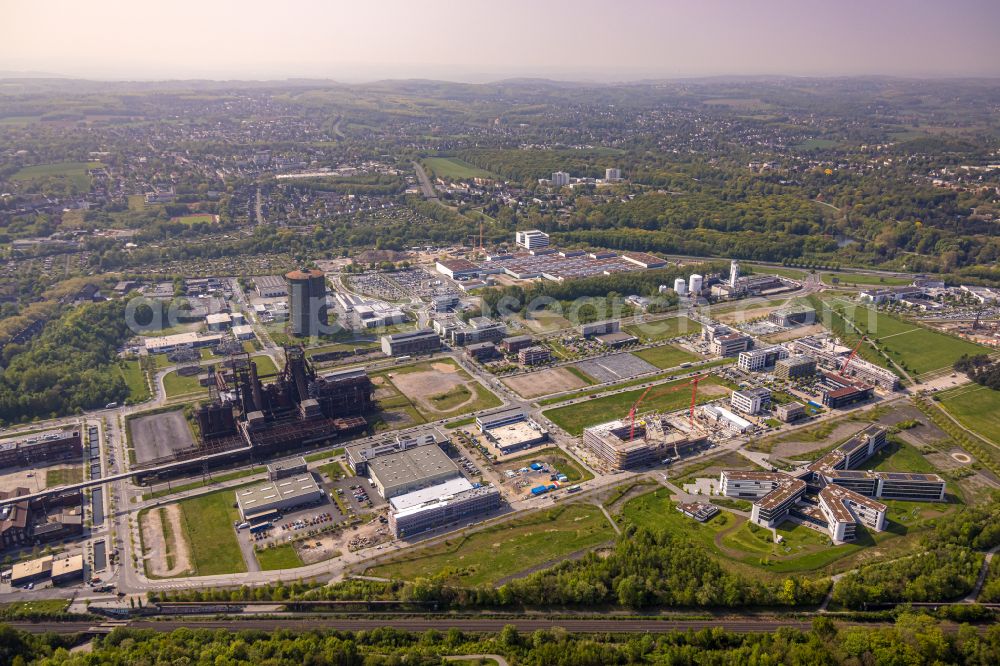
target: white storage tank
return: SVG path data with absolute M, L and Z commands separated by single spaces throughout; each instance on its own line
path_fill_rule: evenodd
M 674 290 L 678 295 L 682 296 L 687 293 L 687 286 L 685 280 L 682 278 L 676 278 L 674 282 Z
M 700 294 L 703 288 L 703 276 L 699 274 L 692 274 L 689 279 L 688 287 L 691 294 L 696 295 Z

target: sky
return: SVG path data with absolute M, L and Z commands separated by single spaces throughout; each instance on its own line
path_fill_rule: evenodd
M 390 78 L 423 78 L 478 82 L 514 77 L 613 82 L 643 79 L 735 75 L 837 76 L 845 75 L 956 76 L 1000 76 L 1000 0 L 350 0 L 0 0 L 0 72 L 37 72 L 96 79 L 243 79 L 324 78 L 353 82 Z

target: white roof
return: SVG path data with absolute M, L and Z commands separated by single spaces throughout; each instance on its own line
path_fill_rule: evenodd
M 207 323 L 211 324 L 216 323 L 225 323 L 231 321 L 231 316 L 227 313 L 214 313 L 206 315 L 205 319 Z
M 166 347 L 171 347 L 179 345 L 192 345 L 200 341 L 216 341 L 221 340 L 222 336 L 218 334 L 201 337 L 195 332 L 186 332 L 167 336 L 149 337 L 145 338 L 144 343 L 147 350 L 153 350 Z
M 472 483 L 462 476 L 439 484 L 391 498 L 390 503 L 393 509 L 398 512 L 430 502 L 437 501 L 443 497 L 452 495 L 472 489 Z

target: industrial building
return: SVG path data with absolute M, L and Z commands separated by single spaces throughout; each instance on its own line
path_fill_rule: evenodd
M 278 515 L 303 506 L 322 503 L 325 498 L 324 493 L 310 473 L 287 477 L 246 488 L 238 489 L 235 493 L 240 515 L 244 521 Z
M 667 261 L 661 258 L 651 254 L 642 252 L 626 252 L 621 255 L 623 260 L 633 263 L 642 268 L 649 269 L 661 268 L 667 265 Z
M 346 446 L 346 457 L 348 463 L 357 475 L 362 476 L 367 474 L 367 466 L 369 461 L 381 456 L 389 455 L 422 446 L 439 445 L 447 441 L 447 437 L 437 428 L 429 428 L 417 432 L 408 434 L 396 434 L 375 442 L 369 441 Z
M 816 374 L 816 361 L 810 357 L 805 355 L 796 355 L 776 361 L 774 369 L 774 375 L 778 378 L 786 381 L 804 377 L 810 377 Z
M 78 554 L 57 560 L 53 560 L 51 568 L 51 579 L 53 584 L 57 585 L 75 582 L 82 581 L 84 577 L 84 559 L 82 554 Z
M 441 344 L 437 334 L 433 329 L 421 329 L 414 331 L 381 336 L 381 349 L 388 356 L 395 356 L 428 354 L 439 351 Z
M 550 243 L 549 235 L 539 230 L 517 231 L 515 237 L 516 244 L 529 250 L 540 248 L 548 247 Z
M 752 415 L 756 415 L 769 406 L 771 401 L 771 392 L 766 388 L 755 388 L 735 391 L 731 394 L 731 406 L 736 410 L 745 414 Z
M 150 336 L 143 339 L 144 346 L 148 354 L 170 353 L 182 349 L 192 349 L 206 347 L 216 347 L 223 341 L 224 337 L 221 333 L 217 333 L 206 335 L 199 335 L 196 331 L 165 336 Z
M 439 484 L 394 497 L 390 501 L 389 526 L 396 538 L 406 538 L 436 528 L 468 521 L 500 509 L 503 503 L 500 491 L 491 485 L 477 487 L 464 478 L 459 477 Z
M 254 278 L 255 289 L 261 298 L 269 298 L 286 297 L 288 294 L 287 284 L 286 280 L 278 276 L 259 276 Z
M 12 586 L 19 586 L 50 578 L 54 559 L 52 555 L 48 555 L 43 557 L 14 564 L 11 569 L 11 577 L 10 581 Z
M 816 313 L 813 308 L 802 306 L 803 307 L 790 308 L 778 310 L 771 312 L 768 317 L 768 321 L 773 324 L 785 328 L 790 328 L 802 325 L 810 325 L 815 323 L 815 317 Z
M 461 476 L 459 468 L 444 452 L 439 446 L 420 446 L 395 453 L 376 457 L 367 461 L 367 474 L 381 496 L 388 499 L 434 485 Z
M 328 325 L 325 274 L 316 268 L 311 270 L 294 270 L 285 275 L 289 295 L 290 331 L 293 336 L 308 337 L 316 336 Z
M 490 414 L 482 415 L 475 419 L 480 432 L 491 444 L 497 448 L 501 455 L 505 455 L 532 447 L 549 440 L 549 433 L 531 418 L 526 412 L 519 410 L 506 410 Z
M 0 468 L 19 466 L 25 467 L 44 462 L 48 463 L 64 460 L 80 461 L 83 454 L 81 438 L 78 430 L 60 430 L 37 433 L 20 438 L 0 440 Z
M 706 438 L 704 434 L 692 428 L 682 430 L 679 423 L 671 423 L 666 417 L 651 415 L 635 422 L 634 431 L 631 422 L 617 420 L 583 429 L 583 442 L 596 456 L 615 469 L 627 469 L 652 464 L 666 457 L 680 457 L 704 445 Z
M 460 280 L 480 276 L 483 272 L 482 268 L 476 264 L 465 259 L 455 258 L 457 259 L 449 259 L 436 262 L 436 270 L 440 273 L 455 280 Z
M 266 467 L 268 474 L 269 481 L 275 481 L 294 476 L 307 474 L 307 463 L 304 457 L 299 457 L 290 460 L 269 464 Z
M 784 347 L 780 345 L 763 347 L 741 352 L 738 354 L 738 367 L 747 372 L 756 372 L 763 371 L 774 366 L 777 361 L 788 358 L 789 354 L 788 350 Z
M 707 421 L 728 431 L 742 434 L 750 430 L 754 426 L 751 422 L 722 407 L 714 405 L 702 405 L 700 412 L 700 416 Z

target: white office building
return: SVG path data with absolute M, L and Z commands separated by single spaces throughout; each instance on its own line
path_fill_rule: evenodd
M 529 250 L 547 247 L 550 245 L 549 235 L 539 230 L 535 229 L 536 230 L 520 231 L 516 232 L 516 244 Z
M 569 185 L 570 179 L 570 175 L 566 172 L 558 171 L 552 173 L 551 181 L 553 186 L 560 187 Z
M 608 168 L 605 172 L 605 181 L 610 182 L 617 182 L 622 179 L 621 174 L 621 170 L 617 168 Z

